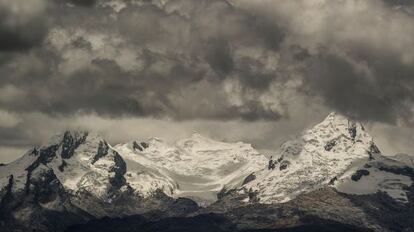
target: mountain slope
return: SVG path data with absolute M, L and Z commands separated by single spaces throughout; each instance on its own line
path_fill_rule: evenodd
M 190 138 L 184 139 L 179 141 L 173 145 L 169 145 L 157 138 L 153 138 L 141 143 L 135 142 L 117 145 L 115 148 L 129 165 L 126 177 L 128 182 L 137 189 L 142 189 L 142 194 L 145 195 L 157 188 L 161 188 L 169 195 L 175 197 L 188 197 L 202 203 L 215 201 L 217 193 L 224 188 L 229 189 L 234 188 L 241 185 L 246 177 L 255 171 L 265 166 L 267 162 L 266 158 L 260 154 L 248 144 L 242 143 L 226 143 L 215 141 L 197 134 L 193 134 Z
M 14 192 L 28 191 L 31 187 L 30 178 L 37 178 L 46 170 L 53 172 L 64 188 L 71 193 L 82 192 L 86 192 L 98 198 L 106 201 L 110 200 L 111 195 L 113 191 L 118 190 L 125 186 L 125 180 L 123 176 L 125 172 L 126 166 L 124 162 L 117 152 L 112 149 L 104 140 L 96 135 L 92 135 L 85 132 L 66 132 L 63 134 L 55 136 L 46 144 L 39 148 L 35 148 L 17 161 L 5 166 L 1 169 L 0 180 L 3 185 L 12 175 L 14 178 L 14 184 L 12 190 Z
M 149 199 L 144 200 L 132 194 L 133 190 L 124 177 L 126 170 L 126 164 L 120 155 L 104 140 L 96 134 L 84 132 L 66 132 L 51 139 L 44 145 L 33 149 L 16 161 L 0 168 L 0 195 L 1 199 L 0 208 L 0 225 L 2 229 L 14 230 L 20 228 L 23 232 L 33 228 L 43 231 L 60 231 L 69 225 L 84 222 L 93 218 L 99 218 L 105 216 L 119 216 L 146 212 L 156 209 L 167 211 L 172 214 L 186 212 L 183 207 L 193 210 L 198 207 L 193 203 L 167 197 L 162 191 L 154 192 Z
M 385 194 L 394 200 L 399 202 L 409 204 L 410 202 L 411 186 L 413 186 L 414 177 L 414 173 L 411 167 L 407 166 L 405 163 L 394 160 L 384 156 L 380 156 L 367 162 L 360 166 L 355 166 L 347 171 L 344 175 L 342 175 L 334 185 L 337 190 L 343 193 L 358 195 L 366 195 L 375 194 L 380 192 Z
M 62 183 L 58 178 L 54 169 L 62 169 L 61 165 L 57 166 L 49 164 L 55 159 L 69 158 L 73 155 L 76 148 L 86 137 L 86 134 L 76 134 L 65 133 L 64 135 L 56 136 L 45 145 L 39 148 L 35 148 L 28 152 L 22 157 L 16 161 L 0 168 L 0 178 L 1 188 L 0 193 L 1 199 L 0 208 L 0 212 L 3 228 L 10 230 L 14 230 L 20 228 L 24 231 L 30 228 L 34 228 L 45 231 L 50 230 L 61 230 L 67 226 L 72 224 L 86 221 L 94 217 L 71 202 L 71 196 Z
M 202 209 L 201 213 L 212 212 L 222 214 L 241 229 L 279 229 L 318 224 L 328 221 L 350 226 L 362 231 L 410 231 L 414 230 L 412 219 L 414 215 L 414 169 L 407 164 L 382 155 L 370 136 L 361 124 L 354 123 L 343 116 L 333 113 L 328 116 L 324 121 L 313 128 L 304 132 L 298 139 L 284 143 L 276 156 L 269 164 L 268 168 L 254 173 L 255 178 L 241 187 L 223 194 L 219 200 L 206 209 Z
M 71 227 L 75 231 L 105 230 L 119 226 L 118 231 L 129 231 L 132 225 L 142 231 L 165 231 L 179 229 L 190 231 L 194 228 L 216 228 L 222 231 L 268 230 L 305 231 L 312 230 L 333 231 L 337 230 L 358 231 L 414 231 L 414 170 L 406 156 L 388 157 L 382 155 L 370 136 L 361 124 L 352 121 L 341 115 L 332 113 L 323 121 L 294 140 L 284 143 L 273 158 L 269 161 L 247 143 L 225 143 L 212 140 L 197 134 L 170 145 L 156 138 L 141 142 L 133 142 L 112 146 L 95 134 L 83 132 L 68 132 L 54 137 L 45 145 L 31 150 L 18 160 L 0 168 L 0 231 L 25 231 L 35 229 L 42 231 L 63 231 L 71 225 L 92 221 L 88 224 Z M 122 217 L 110 221 L 107 217 Z M 173 222 L 174 228 L 169 227 Z
M 367 133 L 362 125 L 351 121 L 339 114 L 332 113 L 322 122 L 313 128 L 306 131 L 297 139 L 283 144 L 274 159 L 270 164 L 268 168 L 255 173 L 256 179 L 248 183 L 244 187 L 244 191 L 252 191 L 256 193 L 256 196 L 261 203 L 277 203 L 289 201 L 304 192 L 315 190 L 334 181 L 344 174 L 347 170 L 353 166 L 357 166 L 379 155 L 379 150 L 375 145 L 371 136 Z
M 31 150 L 13 163 L 0 167 L 0 225 L 10 225 L 10 230 L 22 227 L 22 231 L 32 228 L 43 230 L 53 229 L 59 231 L 69 225 L 107 216 L 122 216 L 155 212 L 155 215 L 171 216 L 184 214 L 199 209 L 194 201 L 181 198 L 183 196 L 196 199 L 201 203 L 214 200 L 216 193 L 224 187 L 240 185 L 245 177 L 266 163 L 266 159 L 255 151 L 250 145 L 241 143 L 230 144 L 218 142 L 196 135 L 172 145 L 167 144 L 158 139 L 154 139 L 138 144 L 136 142 L 120 145 L 115 149 L 99 136 L 93 133 L 69 131 L 53 137 L 43 146 Z M 54 218 L 66 218 L 59 223 Z M 203 193 L 209 197 L 205 201 Z M 122 152 L 121 156 L 117 150 Z

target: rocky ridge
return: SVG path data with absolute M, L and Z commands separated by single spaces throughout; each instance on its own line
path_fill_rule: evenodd
M 132 224 L 137 231 L 173 231 L 175 227 L 182 231 L 191 231 L 198 226 L 200 231 L 208 231 L 213 228 L 218 231 L 413 231 L 414 203 L 414 173 L 409 155 L 383 156 L 363 125 L 333 112 L 322 122 L 311 129 L 304 131 L 298 138 L 283 144 L 270 160 L 266 159 L 248 144 L 240 143 L 224 143 L 212 140 L 197 134 L 173 144 L 168 144 L 157 138 L 120 144 L 113 147 L 96 134 L 84 132 L 68 132 L 54 137 L 44 145 L 33 149 L 14 162 L 0 167 L 0 228 L 5 231 L 24 231 L 35 229 L 42 231 L 89 231 L 93 230 L 108 231 L 116 226 L 118 231 L 129 231 Z M 167 226 L 174 222 L 174 227 Z

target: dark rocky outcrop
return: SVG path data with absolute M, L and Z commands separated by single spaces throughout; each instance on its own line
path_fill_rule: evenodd
M 350 136 L 354 141 L 357 134 L 357 130 L 356 123 L 354 122 L 348 122 L 349 126 L 348 124 L 348 131 Z
M 361 169 L 362 170 L 357 170 L 351 177 L 351 178 L 353 181 L 357 181 L 361 179 L 363 175 L 364 176 L 367 176 L 371 173 L 367 170 Z
M 337 177 L 335 177 L 331 179 L 328 184 L 330 185 L 334 185 L 337 180 Z
M 149 144 L 145 142 L 142 142 L 138 144 L 135 140 L 132 145 L 134 150 L 136 150 L 143 151 L 143 150 L 148 148 L 149 146 Z
M 254 173 L 253 173 L 249 175 L 243 180 L 242 186 L 256 179 L 256 175 L 255 177 Z
M 36 171 L 36 175 L 29 174 L 26 183 L 26 190 L 22 192 L 12 192 L 13 178 L 10 176 L 7 193 L 0 205 L 0 231 L 8 232 L 9 231 L 62 231 L 69 226 L 74 224 L 83 223 L 93 218 L 92 216 L 72 204 L 69 199 L 68 194 L 58 180 L 52 169 L 42 166 L 41 168 L 31 171 Z M 23 216 L 15 218 L 11 213 L 17 213 Z M 54 205 L 53 210 L 43 205 Z
M 141 142 L 140 145 L 145 149 L 149 147 L 149 144 L 145 142 Z
M 113 178 L 110 178 L 110 182 L 112 186 L 118 187 L 118 188 L 124 185 L 125 185 L 126 181 L 124 176 L 126 172 L 126 164 L 124 160 L 122 158 L 117 152 L 113 151 L 114 153 L 114 158 L 115 164 L 112 168 L 111 166 L 110 172 L 114 172 L 115 174 Z
M 369 160 L 373 160 L 375 159 L 374 156 L 377 155 L 381 154 L 381 153 L 378 147 L 372 142 L 369 149 L 368 153 L 369 157 Z
M 414 179 L 414 169 L 410 167 L 406 166 L 400 167 L 395 166 L 391 166 L 381 165 L 379 168 L 379 170 L 389 172 L 398 175 L 402 175 L 409 176 Z
M 136 150 L 143 151 L 143 149 L 135 140 L 133 143 L 133 149 Z
M 332 140 L 328 142 L 324 147 L 325 150 L 327 151 L 331 151 L 332 149 L 336 144 L 336 140 Z
M 100 141 L 99 144 L 99 146 L 97 152 L 93 158 L 91 163 L 93 164 L 95 163 L 101 158 L 107 155 L 108 153 L 109 148 L 108 144 L 104 141 Z
M 5 191 L 5 193 L 3 197 L 0 202 L 0 218 L 6 217 L 7 216 L 3 214 L 9 213 L 8 212 L 11 210 L 7 208 L 9 203 L 13 201 L 13 197 L 12 190 L 14 182 L 14 177 L 15 176 L 11 175 L 9 177 L 8 184 L 0 191 Z
M 290 162 L 286 160 L 285 160 L 281 162 L 279 168 L 280 171 L 285 170 L 288 166 L 289 164 L 290 166 Z
M 83 143 L 84 143 L 89 133 L 85 132 L 79 133 L 74 133 L 67 131 L 64 134 L 61 147 L 62 145 L 61 157 L 64 159 L 68 159 L 73 156 L 75 150 Z
M 65 160 L 62 160 L 61 166 L 60 164 L 58 167 L 59 171 L 63 172 L 65 167 L 67 166 L 67 164 Z

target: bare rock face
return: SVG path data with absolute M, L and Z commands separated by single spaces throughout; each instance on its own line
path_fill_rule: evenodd
M 413 200 L 413 187 L 409 190 L 410 198 L 409 203 L 403 203 L 394 199 L 384 192 L 378 192 L 373 194 L 361 195 L 347 194 L 339 192 L 334 188 L 328 186 L 323 188 L 302 194 L 294 199 L 284 203 L 263 204 L 257 201 L 253 202 L 242 201 L 248 197 L 253 198 L 247 194 L 241 194 L 236 191 L 230 191 L 217 202 L 206 208 L 199 211 L 198 213 L 204 215 L 210 213 L 221 215 L 237 226 L 237 230 L 244 231 L 246 230 L 251 231 L 262 229 L 266 231 L 282 231 L 287 228 L 298 228 L 292 231 L 313 231 L 311 228 L 319 228 L 315 231 L 412 231 L 414 228 L 412 221 L 414 215 Z

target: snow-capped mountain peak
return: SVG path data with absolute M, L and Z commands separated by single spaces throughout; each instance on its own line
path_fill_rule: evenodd
M 193 212 L 199 208 L 195 202 L 181 197 L 191 198 L 199 204 L 210 205 L 206 210 L 225 210 L 228 205 L 237 210 L 247 206 L 249 211 L 263 206 L 265 210 L 254 215 L 271 212 L 273 221 L 275 211 L 267 211 L 268 207 L 261 204 L 249 207 L 257 202 L 267 204 L 290 202 L 276 205 L 288 208 L 288 215 L 298 202 L 304 202 L 312 214 L 316 208 L 309 204 L 323 202 L 321 212 L 331 218 L 325 209 L 337 210 L 336 201 L 345 197 L 352 200 L 339 207 L 359 207 L 359 203 L 353 206 L 352 199 L 368 199 L 375 204 L 383 202 L 388 205 L 409 206 L 412 202 L 414 171 L 412 167 L 412 157 L 405 155 L 390 157 L 383 156 L 362 124 L 353 121 L 340 114 L 332 113 L 316 126 L 303 132 L 297 139 L 285 142 L 269 161 L 249 144 L 240 142 L 231 143 L 218 141 L 196 134 L 173 143 L 166 142 L 159 138 L 153 138 L 120 144 L 113 147 L 97 134 L 80 131 L 68 131 L 54 136 L 43 145 L 32 149 L 15 162 L 0 167 L 0 210 L 3 215 L 13 215 L 12 221 L 18 220 L 25 224 L 37 225 L 39 216 L 48 223 L 56 218 L 52 212 L 65 216 L 66 225 L 73 224 L 71 217 L 78 223 L 93 218 L 149 213 L 155 210 L 172 215 Z M 334 197 L 328 202 L 318 199 L 319 193 L 326 194 L 322 197 Z M 297 209 L 299 214 L 303 213 L 302 209 Z
M 284 202 L 288 201 L 302 193 L 314 190 L 326 184 L 332 183 L 347 171 L 351 166 L 360 164 L 374 158 L 381 153 L 374 143 L 372 138 L 365 130 L 362 124 L 354 122 L 344 116 L 337 113 L 331 113 L 321 123 L 306 131 L 297 139 L 283 143 L 276 156 L 269 161 L 268 169 L 256 173 L 257 178 L 244 186 L 245 190 L 254 191 L 261 202 L 266 203 Z
M 226 143 L 213 140 L 196 133 L 173 144 L 168 144 L 158 139 L 150 139 L 146 142 L 147 148 L 143 148 L 139 142 L 134 142 L 115 146 L 115 148 L 122 156 L 128 164 L 127 179 L 130 184 L 141 190 L 144 194 L 148 194 L 158 188 L 164 189 L 169 196 L 184 196 L 203 201 L 212 201 L 216 199 L 216 194 L 224 188 L 231 188 L 241 184 L 246 177 L 255 171 L 265 167 L 267 159 L 258 152 L 249 144 L 241 143 Z M 157 178 L 143 178 L 143 176 L 151 176 Z M 134 149 L 139 146 L 143 149 Z
M 32 149 L 15 162 L 0 167 L 0 210 L 13 215 L 22 222 L 37 223 L 38 214 L 47 218 L 51 210 L 60 214 L 84 218 L 148 213 L 153 210 L 181 212 L 198 209 L 196 202 L 181 197 L 190 198 L 201 204 L 217 203 L 210 205 L 211 209 L 219 209 L 233 203 L 237 207 L 242 207 L 257 203 L 272 204 L 295 200 L 285 204 L 288 208 L 318 191 L 336 197 L 333 201 L 344 196 L 355 199 L 362 195 L 373 202 L 384 199 L 399 206 L 406 206 L 412 203 L 414 172 L 412 168 L 412 156 L 402 155 L 389 158 L 382 155 L 371 137 L 361 124 L 353 121 L 340 114 L 332 113 L 316 126 L 303 132 L 297 139 L 285 142 L 269 161 L 249 144 L 240 142 L 231 143 L 218 141 L 196 134 L 173 143 L 166 142 L 159 138 L 153 138 L 120 144 L 113 147 L 97 134 L 80 131 L 68 131 L 54 136 L 43 145 Z
M 33 191 L 37 188 L 35 183 L 37 179 L 44 179 L 45 169 L 49 173 L 53 173 L 53 179 L 62 185 L 66 192 L 73 195 L 83 192 L 99 199 L 106 200 L 112 196 L 114 190 L 122 188 L 125 184 L 125 180 L 123 176 L 125 172 L 126 166 L 120 155 L 103 139 L 99 135 L 82 131 L 68 131 L 54 136 L 43 145 L 37 148 L 31 150 L 18 160 L 4 167 L 0 173 L 0 178 L 2 185 L 13 177 L 13 192 L 17 194 Z
M 340 114 L 336 113 L 330 113 L 323 121 L 312 128 L 304 132 L 302 136 L 304 142 L 307 146 L 306 148 L 310 151 L 314 149 L 321 153 L 328 152 L 325 154 L 343 152 L 355 155 L 365 156 L 368 151 L 371 155 L 380 154 L 379 150 L 374 143 L 372 137 L 367 132 L 361 123 L 355 122 Z

